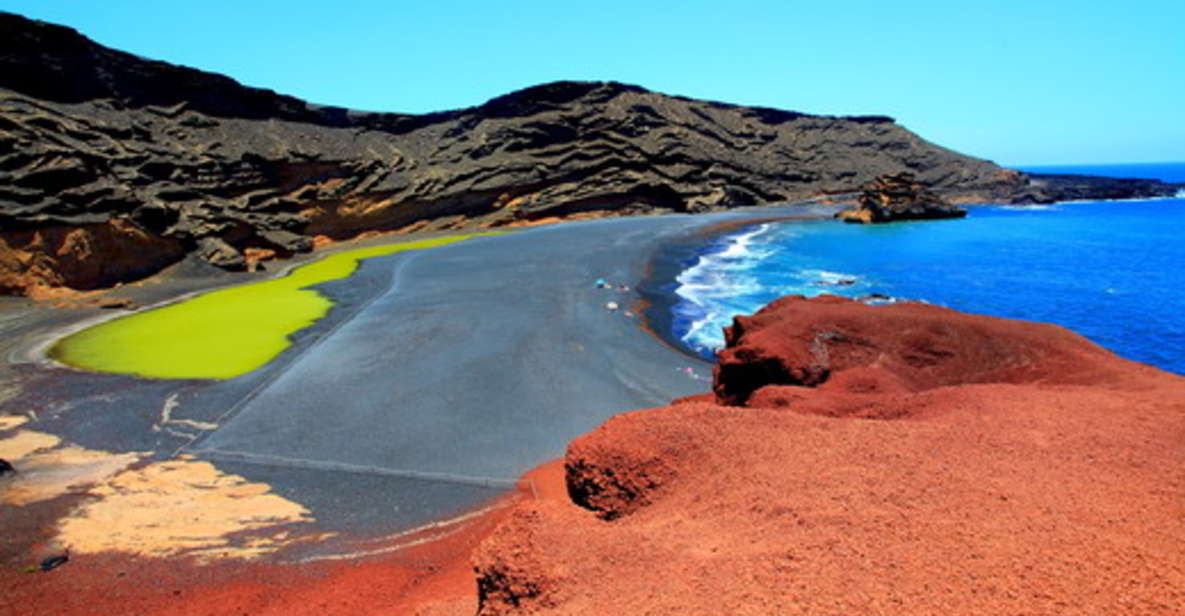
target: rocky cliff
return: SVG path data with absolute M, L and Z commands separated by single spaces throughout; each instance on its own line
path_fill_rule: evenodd
M 967 211 L 954 205 L 931 190 L 908 172 L 879 177 L 863 187 L 855 208 L 844 210 L 836 214 L 836 218 L 852 223 L 880 223 L 904 220 L 921 220 L 965 217 Z
M 1057 196 L 1056 189 L 1028 190 L 1028 176 L 930 144 L 884 116 L 830 117 L 672 97 L 617 83 L 559 82 L 522 90 L 467 109 L 421 115 L 366 113 L 314 105 L 266 90 L 245 87 L 226 77 L 141 58 L 99 45 L 70 29 L 0 12 L 0 293 L 23 294 L 49 287 L 96 288 L 146 276 L 189 254 L 233 270 L 256 260 L 310 249 L 314 237 L 348 238 L 363 232 L 505 225 L 553 217 L 699 211 L 849 193 L 878 175 L 907 170 L 948 197 L 962 201 Z
M 1185 524 L 1180 515 L 1185 496 L 1181 428 L 1185 423 L 1185 379 L 1116 356 L 1061 327 L 971 315 L 913 302 L 879 307 L 828 296 L 782 298 L 751 317 L 737 317 L 715 371 L 714 393 L 676 401 L 671 406 L 620 415 L 570 444 L 564 462 L 568 497 L 523 503 L 475 555 L 482 614 L 994 614 L 1045 613 L 1170 615 L 1185 610 Z

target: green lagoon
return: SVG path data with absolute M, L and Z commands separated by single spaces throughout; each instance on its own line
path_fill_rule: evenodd
M 477 235 L 463 235 L 364 248 L 336 253 L 297 268 L 282 277 L 214 291 L 183 301 L 110 321 L 65 337 L 48 352 L 53 359 L 76 368 L 100 372 L 130 374 L 146 378 L 199 379 L 229 379 L 263 366 L 291 345 L 290 334 L 309 326 L 327 314 L 333 302 L 310 286 L 350 276 L 358 267 L 361 260 L 408 250 L 426 249 L 468 239 Z

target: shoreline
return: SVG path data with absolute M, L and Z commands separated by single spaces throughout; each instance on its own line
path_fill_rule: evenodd
M 820 223 L 813 231 L 785 231 L 801 239 L 759 241 L 748 253 L 738 247 L 718 263 L 707 262 L 701 276 L 689 275 L 675 337 L 703 315 L 710 327 L 685 335 L 689 346 L 706 349 L 719 344 L 718 327 L 728 324 L 736 310 L 753 312 L 774 295 L 831 293 L 878 303 L 882 300 L 930 301 L 963 310 L 1014 318 L 1028 318 L 1061 324 L 1088 335 L 1124 356 L 1182 374 L 1181 356 L 1170 343 L 1181 330 L 1170 322 L 1153 331 L 1107 323 L 1071 310 L 1055 315 L 1039 306 L 1065 300 L 1075 283 L 1063 275 L 1074 261 L 1054 255 L 1081 248 L 1087 260 L 1093 248 L 1121 241 L 1120 236 L 1101 238 L 1088 230 L 1081 236 L 1069 231 L 1092 220 L 1115 221 L 1131 238 L 1150 236 L 1152 245 L 1160 245 L 1167 234 L 1156 230 L 1157 220 L 1176 221 L 1185 199 L 1152 200 L 1153 208 L 1132 207 L 1116 201 L 1063 202 L 1057 205 L 1017 205 L 987 204 L 966 206 L 974 220 L 952 226 L 949 232 L 928 226 L 939 222 L 901 222 L 840 231 Z M 1157 315 L 1139 309 L 1137 296 L 1156 294 L 1173 306 L 1177 300 L 1159 295 L 1159 289 L 1173 281 L 1161 265 L 1142 275 L 1134 263 L 1140 259 L 1161 259 L 1165 249 L 1142 248 L 1123 239 L 1123 252 L 1132 261 L 1101 269 L 1097 263 L 1080 277 L 1084 302 L 1103 302 L 1140 322 L 1153 322 Z M 1001 257 L 957 265 L 959 256 L 947 253 L 968 248 L 909 249 L 923 242 L 928 246 L 974 246 L 986 241 L 1004 254 L 1030 246 L 1058 247 L 1049 256 L 1029 255 L 1029 262 L 1052 277 L 1050 288 L 1012 289 L 1002 297 L 974 294 L 975 287 L 998 288 L 1010 281 L 1033 284 L 1019 272 L 1020 263 Z M 950 286 L 927 284 L 917 271 L 929 271 L 932 280 L 959 280 L 960 271 L 975 271 L 977 281 L 964 292 L 952 292 Z M 757 228 L 753 225 L 724 226 L 726 239 L 720 247 Z M 903 260 L 896 270 L 875 260 L 872 255 L 885 250 Z M 712 260 L 716 247 L 702 253 L 691 246 L 682 264 L 693 267 L 697 254 Z M 710 292 L 706 287 L 731 289 L 733 284 L 743 284 L 735 294 Z M 1015 248 L 1003 248 L 1004 237 L 1020 237 Z M 1088 236 L 1093 244 L 1078 247 L 1072 239 Z M 1162 282 L 1151 289 L 1138 281 L 1154 279 Z M 917 256 L 932 252 L 935 258 L 927 262 Z M 658 317 L 669 327 L 666 307 Z M 999 236 L 988 229 L 1014 229 Z M 1031 237 L 1030 228 L 1041 230 L 1041 237 Z M 892 238 L 915 237 L 912 244 Z M 846 255 L 847 243 L 859 254 Z M 1104 301 L 1096 294 L 1118 295 Z M 949 258 L 950 268 L 936 265 Z M 842 287 L 831 279 L 845 278 Z M 678 275 L 678 264 L 670 268 Z
M 475 559 L 482 598 L 490 613 L 586 613 L 591 607 L 610 612 L 682 613 L 695 605 L 716 612 L 778 613 L 807 609 L 835 612 L 898 611 L 904 606 L 958 613 L 1012 613 L 1029 609 L 1091 613 L 1176 614 L 1183 528 L 1175 514 L 1182 485 L 1172 470 L 1181 456 L 1171 426 L 1180 425 L 1185 378 L 1124 359 L 1065 329 L 1039 323 L 980 316 L 910 302 L 882 310 L 834 297 L 809 300 L 789 297 L 745 321 L 745 333 L 721 357 L 717 394 L 618 415 L 570 444 L 563 466 L 573 493 L 566 503 L 523 504 L 481 547 Z M 812 384 L 787 382 L 777 371 L 759 368 L 773 356 L 789 364 L 783 370 L 806 373 L 821 360 L 831 372 Z M 913 361 L 919 348 L 953 350 L 923 364 Z M 824 341 L 823 361 L 812 350 L 818 330 L 839 332 Z M 850 352 L 855 338 L 873 352 Z M 1098 594 L 1080 590 L 1104 580 Z M 720 398 L 743 390 L 753 396 Z M 737 364 L 758 369 L 726 371 Z
M 179 295 L 130 312 L 101 315 L 46 335 L 46 341 L 29 350 L 26 357 L 34 361 L 52 361 L 54 365 L 80 371 L 127 374 L 137 378 L 164 379 L 210 378 L 219 380 L 238 377 L 266 365 L 291 346 L 294 335 L 321 322 L 338 304 L 318 289 L 323 284 L 352 276 L 366 259 L 386 256 L 397 252 L 426 250 L 480 236 L 462 235 L 427 238 L 411 238 L 405 241 L 323 252 L 318 256 L 287 263 L 273 275 Z M 118 321 L 139 319 L 144 324 L 132 329 L 133 340 L 149 333 L 168 333 L 168 326 L 154 325 L 148 315 L 160 318 L 164 309 L 183 310 L 188 302 L 210 302 L 214 296 L 225 296 L 231 304 L 216 304 L 215 308 L 236 310 L 221 321 L 201 316 L 191 326 L 208 330 L 200 339 L 196 334 L 163 347 L 149 347 L 134 355 L 135 360 L 121 359 L 96 360 L 85 357 L 88 348 L 96 345 L 95 341 L 73 341 L 73 348 L 58 347 L 70 343 L 72 336 L 84 332 L 102 337 L 97 343 L 104 347 L 116 346 L 127 333 L 113 334 L 109 329 Z M 209 354 L 210 345 L 233 349 L 218 338 L 223 332 L 246 326 L 258 340 L 252 341 L 252 348 L 260 346 L 277 347 L 267 358 L 241 359 L 232 354 L 238 366 L 228 373 L 207 363 L 194 365 L 183 370 L 155 371 L 146 365 L 141 353 L 147 353 L 149 361 L 175 365 L 183 356 Z M 250 305 L 261 300 L 296 313 L 279 322 L 272 313 L 265 319 Z M 83 345 L 83 357 L 72 362 L 53 357 L 50 352 L 79 353 L 78 345 Z M 302 271 L 307 271 L 306 280 L 286 282 Z M 339 263 L 350 271 L 342 275 L 330 266 Z M 309 312 L 322 304 L 326 304 L 323 313 L 316 315 Z M 228 361 L 228 352 L 219 353 L 219 365 Z M 169 357 L 152 357 L 164 353 Z M 155 334 L 148 339 L 162 338 Z
M 210 293 L 286 278 L 295 270 L 344 252 L 438 239 L 473 235 L 470 229 L 442 232 L 385 233 L 330 244 L 326 247 L 280 261 L 284 265 L 275 271 L 265 270 L 263 276 L 254 275 L 249 280 L 230 280 L 243 274 L 213 270 L 206 279 L 200 278 L 187 285 L 166 271 L 128 285 L 94 290 L 100 296 L 125 296 L 131 287 L 146 288 L 150 298 L 155 285 L 179 285 L 180 292 L 168 292 L 130 310 L 97 309 L 94 314 L 39 333 L 33 343 L 9 349 L 6 358 L 9 365 L 32 364 L 83 373 L 97 372 L 62 362 L 49 355 L 50 349 L 72 335 L 106 323 L 182 303 Z M 634 304 L 643 317 L 641 329 L 670 347 L 696 358 L 700 357 L 671 333 L 669 309 L 680 300 L 663 280 L 673 281 L 680 271 L 679 259 L 691 256 L 706 242 L 745 228 L 769 222 L 827 219 L 828 215 L 796 215 L 756 216 L 755 210 L 794 208 L 839 208 L 807 201 L 773 206 L 754 206 L 747 212 L 720 212 L 715 215 L 734 218 L 709 224 L 669 243 L 657 245 L 646 259 L 646 270 L 636 288 L 644 297 Z M 321 281 L 302 288 L 316 291 L 331 302 L 330 311 L 338 309 L 339 299 L 316 287 L 330 281 Z M 61 302 L 61 298 L 45 299 L 13 298 L 34 308 L 53 302 Z M 520 232 L 526 229 L 580 222 L 563 220 L 548 225 L 510 229 L 501 233 Z M 288 335 L 293 336 L 315 327 L 328 316 L 328 312 L 311 324 Z M 220 282 L 213 286 L 188 290 L 184 287 L 204 283 L 207 279 Z M 158 378 L 168 380 L 193 377 L 156 377 L 128 374 L 136 378 Z M 613 220 L 654 217 L 648 215 L 602 219 Z M 390 255 L 379 255 L 359 259 L 358 268 L 364 261 Z
M 260 383 L 269 375 L 279 379 L 293 366 L 300 363 L 304 353 L 324 340 L 331 338 L 336 330 L 353 324 L 370 303 L 389 303 L 393 300 L 408 299 L 399 297 L 410 288 L 414 296 L 420 287 L 414 284 L 406 288 L 395 284 L 386 287 L 374 285 L 366 281 L 383 278 L 392 261 L 408 259 L 397 255 L 376 258 L 372 264 L 363 263 L 353 275 L 346 279 L 328 283 L 329 289 L 322 292 L 336 299 L 330 314 L 313 326 L 304 331 L 292 348 L 304 349 L 294 355 L 287 351 L 275 360 L 276 364 L 262 370 L 265 375 L 255 375 L 255 380 L 247 379 L 254 386 L 267 387 L 269 383 Z M 662 301 L 663 287 L 674 283 L 672 272 L 676 275 L 681 269 L 680 254 L 685 258 L 712 238 L 774 220 L 791 220 L 804 218 L 792 216 L 788 217 L 741 217 L 718 221 L 703 225 L 690 225 L 683 233 L 661 239 L 654 239 L 646 249 L 638 252 L 641 257 L 609 279 L 635 280 L 634 288 L 640 296 L 637 301 L 648 301 L 652 297 Z M 470 549 L 486 537 L 494 525 L 507 517 L 517 506 L 492 508 L 486 507 L 470 508 L 467 513 L 460 513 L 462 518 L 473 520 L 474 525 L 489 525 L 485 534 L 470 536 L 471 542 L 460 548 L 448 566 L 429 565 L 438 574 L 416 577 L 408 592 L 398 596 L 394 605 L 409 608 L 446 602 L 456 605 L 466 604 L 476 598 L 471 594 L 474 586 L 472 575 L 468 567 L 467 558 L 461 552 Z M 561 289 L 566 293 L 577 293 L 592 300 L 579 300 L 570 306 L 576 310 L 594 309 L 586 317 L 597 319 L 615 332 L 642 329 L 644 337 L 652 340 L 658 339 L 667 350 L 687 355 L 686 347 L 680 342 L 674 345 L 663 339 L 659 332 L 667 333 L 668 338 L 673 337 L 668 323 L 661 320 L 662 314 L 669 315 L 669 309 L 664 311 L 659 304 L 651 303 L 637 313 L 641 317 L 637 323 L 617 321 L 603 321 L 602 317 L 608 316 L 600 308 L 606 296 L 598 291 L 587 290 L 588 279 L 602 272 L 595 263 L 588 267 L 586 276 L 560 277 Z M 350 567 L 354 575 L 348 584 L 356 584 L 355 589 L 370 589 L 367 585 L 356 581 L 364 579 L 375 580 L 373 576 L 399 558 L 383 554 L 385 549 L 402 551 L 397 544 L 363 555 L 343 553 L 340 557 L 348 560 L 339 561 L 342 568 L 324 567 L 324 562 L 332 560 L 336 556 L 320 557 L 320 561 L 312 560 L 305 563 L 260 564 L 256 571 L 274 571 L 258 575 L 274 575 L 276 580 L 284 579 L 293 580 L 309 573 L 306 567 L 320 571 L 340 571 Z M 532 500 L 569 502 L 563 482 L 563 458 L 552 458 L 517 475 L 517 481 L 538 481 Z M 434 280 L 436 273 L 448 273 L 456 270 L 455 264 L 478 263 L 488 263 L 482 257 L 490 255 L 484 250 L 461 250 L 451 252 L 440 257 L 445 263 L 433 265 L 422 262 L 430 259 L 417 260 L 416 269 L 423 270 L 414 274 L 418 280 Z M 567 247 L 571 244 L 566 240 L 583 235 L 580 228 L 563 230 L 564 224 L 555 227 L 541 228 L 539 232 L 522 241 L 529 245 L 537 243 L 550 243 Z M 627 229 L 631 224 L 628 220 L 636 221 L 640 219 L 622 219 L 600 225 L 591 225 L 588 229 L 593 229 L 608 242 L 615 241 L 621 234 L 615 224 Z M 220 580 L 205 587 L 215 593 L 226 587 L 233 587 L 250 595 L 251 591 L 243 591 L 240 586 L 226 582 L 233 576 L 226 574 Z M 72 577 L 60 576 L 56 578 L 47 578 L 49 585 L 40 588 L 62 588 L 55 584 L 71 584 Z M 213 565 L 223 571 L 251 569 L 252 565 L 224 564 Z M 434 518 L 426 524 L 416 527 L 421 530 L 446 522 L 439 518 Z M 342 581 L 334 596 L 348 602 L 350 597 L 342 597 L 342 590 L 348 582 Z M 632 344 L 640 344 L 636 335 L 621 334 Z M 622 344 L 611 337 L 602 339 L 602 344 Z M 515 280 L 499 282 L 513 288 L 517 284 Z M 305 582 L 297 581 L 287 588 L 297 588 Z M 333 475 L 320 475 L 318 481 L 330 479 Z M 490 320 L 499 321 L 499 317 L 495 314 L 487 316 Z M 297 414 L 290 419 L 299 422 L 303 416 Z M 655 220 L 648 223 L 642 221 L 639 226 L 654 225 Z M 340 306 L 354 306 L 353 310 L 342 310 Z M 667 292 L 667 301 L 678 299 Z M 318 589 L 325 591 L 328 586 L 314 585 Z M 523 280 L 535 280 L 529 275 L 523 275 Z M 675 224 L 680 219 L 672 217 L 669 222 Z M 438 295 L 442 298 L 451 296 L 448 292 Z M 426 305 L 430 307 L 440 304 L 430 301 Z M 506 377 L 506 372 L 496 372 L 500 377 Z M 200 604 L 196 602 L 182 604 L 196 606 Z M 399 530 L 394 536 L 404 537 Z M 451 541 L 447 536 L 438 541 Z M 480 386 L 469 382 L 468 387 Z M 298 494 L 302 486 L 296 484 Z M 98 556 L 96 562 L 106 557 Z M 0 413 L 4 410 L 5 406 L 0 406 Z M 664 276 L 669 278 L 664 285 Z M 647 314 L 659 311 L 657 315 Z M 64 419 L 71 419 L 68 413 Z M 597 367 L 601 362 L 593 362 Z M 488 402 L 488 406 L 498 406 Z M 348 505 L 357 504 L 349 501 Z M 632 371 L 626 370 L 628 376 Z M 85 557 L 78 560 L 86 561 Z
M 639 314 L 644 315 L 645 331 L 675 349 L 697 359 L 705 359 L 674 334 L 672 309 L 683 299 L 676 293 L 679 284 L 676 277 L 691 266 L 707 246 L 723 237 L 767 223 L 820 220 L 831 219 L 830 213 L 819 214 L 767 215 L 718 221 L 695 230 L 687 235 L 656 246 L 647 261 L 646 273 L 637 288 L 644 301 L 639 308 Z M 838 210 L 840 206 L 820 205 L 812 203 L 796 204 L 790 207 L 829 210 Z
M 332 469 L 291 470 L 249 462 L 221 462 L 213 453 L 236 448 L 208 440 L 211 434 L 225 434 L 228 427 L 275 415 L 278 427 L 316 426 L 320 411 L 300 411 L 268 401 L 289 371 L 310 362 L 309 351 L 352 327 L 373 303 L 417 303 L 426 289 L 454 276 L 458 291 L 473 284 L 488 285 L 490 276 L 513 278 L 489 288 L 514 300 L 480 300 L 481 321 L 523 321 L 523 335 L 535 337 L 534 319 L 511 307 L 523 299 L 515 289 L 528 282 L 539 289 L 538 275 L 522 273 L 518 259 L 534 253 L 524 247 L 546 246 L 555 256 L 530 259 L 551 279 L 552 299 L 565 312 L 575 311 L 571 339 L 587 338 L 563 381 L 584 407 L 555 418 L 562 430 L 528 424 L 536 452 L 521 462 L 554 460 L 569 440 L 615 413 L 658 404 L 705 387 L 671 366 L 692 366 L 702 374 L 707 364 L 647 332 L 645 319 L 604 310 L 608 294 L 592 287 L 592 279 L 599 276 L 630 284 L 636 291 L 620 296 L 625 305 L 643 299 L 637 289 L 651 257 L 671 234 L 681 237 L 713 220 L 677 215 L 621 218 L 531 228 L 496 238 L 476 239 L 426 251 L 399 253 L 367 260 L 349 278 L 315 285 L 334 305 L 323 319 L 294 335 L 293 345 L 261 369 L 226 381 L 147 379 L 75 370 L 47 361 L 6 365 L 4 374 L 10 393 L 0 400 L 0 414 L 28 414 L 30 428 L 55 435 L 64 442 L 96 450 L 153 452 L 142 463 L 151 465 L 172 459 L 172 452 L 185 451 L 225 472 L 262 484 L 312 510 L 317 530 L 344 534 L 396 533 L 468 512 L 504 489 L 468 489 L 429 479 L 366 477 L 361 485 L 374 485 L 366 497 L 342 484 Z M 48 348 L 56 337 L 123 314 L 105 314 L 97 306 L 46 310 L 27 300 L 16 300 L 4 325 L 23 334 L 7 338 L 8 354 Z M 175 271 L 141 286 L 116 289 L 111 296 L 155 296 L 151 307 L 183 301 L 191 296 L 227 287 L 234 274 Z M 383 461 L 383 452 L 392 450 L 382 435 L 393 428 L 366 429 L 367 422 L 353 419 L 362 431 L 357 438 L 382 441 L 381 448 L 303 450 L 302 458 L 450 473 L 459 469 L 433 468 L 432 457 Z M 490 403 L 482 388 L 505 378 L 504 367 L 464 387 L 482 400 L 442 408 L 479 410 Z M 384 509 L 388 495 L 414 494 L 423 488 L 435 495 L 393 517 Z M 310 261 L 359 246 L 351 243 L 230 284 L 280 277 Z M 499 254 L 505 262 L 500 274 L 483 275 L 448 263 L 476 259 L 484 265 Z M 458 473 L 518 480 L 535 464 L 517 468 L 514 463 L 503 470 Z M 532 413 L 555 413 L 552 392 L 529 405 Z M 571 360 L 571 350 L 565 344 L 547 343 L 538 350 L 558 353 Z M 391 268 L 401 263 L 411 278 L 391 284 Z M 419 237 L 372 238 L 369 243 L 406 243 Z M 502 317 L 490 315 L 487 306 L 503 306 L 511 311 Z M 250 445 L 260 438 L 230 427 Z M 480 447 L 461 447 L 457 454 L 465 458 Z M 524 398 L 514 393 L 505 404 L 521 405 Z M 554 273 L 559 261 L 567 262 L 568 274 Z M 473 431 L 489 421 L 478 412 Z M 348 459 L 359 451 L 375 459 Z M 562 365 L 555 359 L 541 359 L 544 365 Z M 409 385 L 424 379 L 411 375 L 405 380 Z M 385 425 L 400 425 L 401 419 L 388 418 Z M 461 299 L 446 290 L 439 298 Z M 311 354 L 338 358 L 336 351 Z M 423 410 L 424 417 L 435 416 L 442 411 Z M 427 368 L 425 375 L 441 374 L 437 368 Z M 265 446 L 254 453 L 275 454 Z M 411 258 L 431 251 L 431 258 Z M 738 217 L 732 212 L 713 219 Z M 582 258 L 585 249 L 597 256 Z M 27 344 L 31 330 L 37 339 Z

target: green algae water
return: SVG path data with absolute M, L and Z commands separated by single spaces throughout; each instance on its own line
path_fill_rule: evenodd
M 149 378 L 190 378 L 227 379 L 247 373 L 267 363 L 291 345 L 290 334 L 309 326 L 327 314 L 334 302 L 309 286 L 350 276 L 362 260 L 409 250 L 432 248 L 477 236 L 463 235 L 366 248 L 337 253 L 297 268 L 284 277 L 213 291 L 184 301 L 110 321 L 71 335 L 59 341 L 49 352 L 52 358 L 71 367 L 100 372 L 129 374 Z

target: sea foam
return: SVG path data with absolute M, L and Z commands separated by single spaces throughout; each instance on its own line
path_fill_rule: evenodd
M 1175 234 L 1185 221 L 1185 199 L 1067 203 L 1038 210 L 989 205 L 973 208 L 965 221 L 902 223 L 887 225 L 844 225 L 830 220 L 767 223 L 716 239 L 677 278 L 676 302 L 672 308 L 672 336 L 708 359 L 723 345 L 722 331 L 738 314 L 752 314 L 780 296 L 834 294 L 861 299 L 873 304 L 902 300 L 924 301 L 969 312 L 1061 324 L 1125 356 L 1185 375 L 1185 295 L 1178 291 L 1185 283 L 1178 265 L 1185 259 L 1185 246 Z
M 680 299 L 672 309 L 674 335 L 691 349 L 709 358 L 724 345 L 723 328 L 730 325 L 735 316 L 755 312 L 771 301 L 784 295 L 798 294 L 812 296 L 824 293 L 833 293 L 856 296 L 864 287 L 863 281 L 854 274 L 812 267 L 798 263 L 791 249 L 795 235 L 800 231 L 800 226 L 766 223 L 737 233 L 724 236 L 709 245 L 691 266 L 677 276 L 675 293 Z

